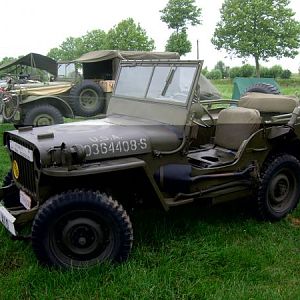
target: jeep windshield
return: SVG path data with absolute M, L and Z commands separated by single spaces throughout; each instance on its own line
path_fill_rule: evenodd
M 140 100 L 166 102 L 186 105 L 196 71 L 197 67 L 188 65 L 137 65 L 133 63 L 122 66 L 115 91 L 115 96 L 120 97 L 137 98 Z
M 133 62 L 123 61 L 120 66 L 119 73 L 116 79 L 116 86 L 107 110 L 107 115 L 117 114 L 141 118 L 158 122 L 176 125 L 182 125 L 186 124 L 188 114 L 188 110 L 198 82 L 203 61 L 170 61 L 137 61 Z

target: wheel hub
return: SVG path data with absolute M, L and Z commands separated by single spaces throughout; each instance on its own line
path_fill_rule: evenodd
M 278 204 L 282 203 L 288 196 L 289 195 L 290 187 L 289 178 L 284 174 L 279 174 L 271 181 L 270 188 L 270 195 L 273 203 Z
M 85 218 L 78 218 L 67 223 L 62 233 L 62 239 L 64 244 L 73 254 L 78 255 L 85 255 L 93 253 L 103 242 L 103 233 L 101 228 L 99 224 L 93 220 Z

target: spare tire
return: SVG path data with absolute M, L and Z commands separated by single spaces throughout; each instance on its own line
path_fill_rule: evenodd
M 105 103 L 105 99 L 103 91 L 101 87 L 96 83 L 90 80 L 84 80 L 80 83 L 71 88 L 69 103 L 74 112 L 74 114 L 78 116 L 89 117 L 94 116 L 98 114 L 103 112 L 104 107 Z
M 248 92 L 255 92 L 269 94 L 273 94 L 277 95 L 281 93 L 280 92 L 277 87 L 271 84 L 263 83 L 258 83 L 251 86 L 246 89 L 244 94 Z

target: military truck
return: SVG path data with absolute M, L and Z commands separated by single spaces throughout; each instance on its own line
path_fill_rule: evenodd
M 115 77 L 119 62 L 124 59 L 130 60 L 135 59 L 179 59 L 178 53 L 172 52 L 119 51 L 117 50 L 102 50 L 90 52 L 71 62 L 57 62 L 46 56 L 34 53 L 30 53 L 14 61 L 0 67 L 0 72 L 15 68 L 15 77 L 9 79 L 8 87 L 7 91 L 0 91 L 0 100 L 3 104 L 3 116 L 4 120 L 12 122 L 18 125 L 33 125 L 37 126 L 64 123 L 64 117 L 71 118 L 75 116 L 88 117 L 92 117 L 106 112 L 107 105 L 113 89 Z M 27 67 L 36 68 L 47 71 L 51 76 L 51 80 L 46 82 L 37 81 L 33 79 L 30 73 L 26 72 Z M 82 75 L 78 71 L 78 64 L 82 69 Z
M 4 179 L 4 185 L 0 190 L 0 196 L 3 205 L 0 209 L 0 220 L 12 236 L 21 237 L 29 223 L 33 250 L 38 260 L 44 265 L 65 268 L 83 268 L 106 261 L 121 262 L 128 258 L 133 244 L 133 230 L 129 212 L 137 205 L 159 205 L 167 211 L 174 207 L 195 202 L 207 202 L 214 204 L 235 199 L 250 198 L 256 208 L 258 217 L 267 221 L 280 221 L 297 206 L 300 196 L 300 128 L 298 118 L 300 113 L 299 100 L 294 97 L 256 93 L 247 93 L 241 100 L 228 103 L 233 105 L 224 108 L 223 100 L 212 100 L 215 105 L 209 106 L 199 100 L 199 78 L 203 61 L 123 61 L 118 72 L 115 89 L 109 103 L 106 118 L 42 127 L 26 127 L 4 133 L 4 142 L 11 159 L 11 170 Z

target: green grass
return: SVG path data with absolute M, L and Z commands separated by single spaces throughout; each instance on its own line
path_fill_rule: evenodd
M 207 208 L 198 204 L 174 209 L 167 213 L 158 209 L 134 212 L 131 217 L 133 222 L 135 239 L 132 253 L 128 261 L 120 265 L 112 265 L 106 264 L 82 271 L 66 271 L 62 272 L 41 267 L 36 260 L 29 243 L 12 240 L 2 226 L 0 226 L 0 299 L 204 299 L 300 299 L 300 237 L 300 207 L 288 218 L 277 223 L 259 222 L 253 216 L 249 202 L 240 201 Z M 4 147 L 0 145 L 1 176 L 5 174 L 9 168 L 9 159 Z M 4 130 L 13 128 L 3 124 L 0 128 L 0 137 Z

